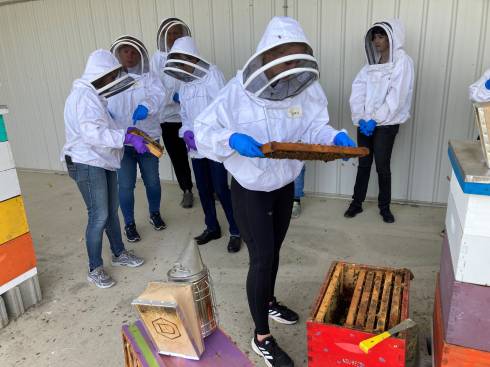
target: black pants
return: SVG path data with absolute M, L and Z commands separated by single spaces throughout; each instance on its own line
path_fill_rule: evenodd
M 390 163 L 394 141 L 399 129 L 399 125 L 390 125 L 388 126 L 380 126 L 375 128 L 373 135 L 369 137 L 362 134 L 358 127 L 357 134 L 357 142 L 360 147 L 366 147 L 370 149 L 370 154 L 365 157 L 359 158 L 359 163 L 354 190 L 352 206 L 361 207 L 366 197 L 373 158 L 375 162 L 378 175 L 379 187 L 378 205 L 381 210 L 389 208 L 391 200 L 391 176 Z
M 188 158 L 186 145 L 182 138 L 179 137 L 178 132 L 182 125 L 181 123 L 165 122 L 161 124 L 163 142 L 168 153 L 174 169 L 180 187 L 182 191 L 191 190 L 193 186 Z
M 246 287 L 250 311 L 255 324 L 257 334 L 265 335 L 270 332 L 268 322 L 268 303 L 273 300 L 276 279 L 279 263 L 279 255 L 282 243 L 289 227 L 294 193 L 294 182 L 272 192 L 252 191 L 244 188 L 233 178 L 231 186 L 231 193 L 235 219 L 243 239 L 247 245 L 249 254 L 249 268 Z

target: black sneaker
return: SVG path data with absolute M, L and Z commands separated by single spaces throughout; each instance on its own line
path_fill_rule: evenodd
M 395 222 L 395 218 L 389 208 L 384 209 L 380 210 L 380 214 L 382 217 L 384 222 L 387 223 L 393 223 Z
M 180 205 L 184 208 L 191 208 L 193 207 L 194 199 L 192 191 L 188 190 L 185 190 L 184 194 L 183 192 L 183 197 Z
M 137 230 L 136 231 L 136 227 L 135 223 L 131 223 L 127 225 L 126 225 L 124 229 L 124 232 L 127 238 L 127 241 L 130 242 L 137 242 L 141 240 L 141 238 Z
M 362 207 L 356 206 L 351 204 L 344 214 L 344 217 L 348 218 L 352 218 L 356 216 L 358 214 L 362 213 L 363 211 Z
M 210 231 L 207 229 L 205 229 L 202 234 L 194 238 L 196 241 L 198 245 L 203 245 L 213 240 L 218 239 L 221 237 L 221 230 L 219 229 L 215 231 Z
M 159 231 L 164 229 L 167 227 L 161 216 L 159 212 L 155 212 L 150 215 L 149 221 L 152 225 L 155 230 Z
M 287 307 L 280 304 L 274 297 L 273 303 L 269 305 L 269 309 L 268 313 L 270 318 L 277 322 L 291 325 L 296 323 L 299 319 L 298 314 Z
M 241 237 L 239 236 L 235 236 L 231 235 L 230 238 L 229 242 L 227 246 L 227 251 L 230 253 L 235 253 L 241 250 Z
M 282 350 L 277 344 L 275 340 L 272 336 L 270 336 L 260 342 L 254 337 L 251 343 L 253 351 L 259 355 L 264 358 L 265 364 L 270 367 L 294 367 L 294 363 L 287 353 Z

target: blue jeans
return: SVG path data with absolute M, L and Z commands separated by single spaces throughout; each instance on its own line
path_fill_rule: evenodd
M 295 179 L 294 184 L 294 199 L 299 199 L 303 197 L 304 197 L 304 185 L 305 167 L 304 165 L 298 177 Z
M 237 236 L 240 234 L 234 218 L 231 197 L 231 193 L 228 184 L 227 172 L 223 164 L 204 158 L 201 159 L 192 159 L 192 163 L 197 187 L 201 203 L 205 216 L 205 222 L 206 226 L 209 231 L 216 231 L 220 229 L 219 223 L 217 219 L 214 196 L 216 192 L 228 221 L 230 234 Z
M 149 210 L 150 214 L 160 211 L 161 193 L 161 187 L 159 175 L 159 162 L 158 158 L 150 153 L 138 154 L 133 146 L 125 146 L 123 158 L 121 162 L 121 168 L 117 171 L 119 191 L 119 200 L 125 223 L 127 225 L 135 222 L 134 215 L 134 192 L 137 174 L 137 165 L 139 166 L 141 174 L 146 190 L 146 194 L 149 206 Z
M 86 244 L 89 260 L 89 268 L 92 270 L 103 265 L 102 254 L 102 239 L 104 229 L 109 240 L 112 253 L 118 257 L 125 248 L 122 240 L 118 212 L 117 177 L 116 172 L 84 164 L 67 162 L 69 176 L 76 182 L 87 208 L 88 214 L 88 222 L 86 230 Z

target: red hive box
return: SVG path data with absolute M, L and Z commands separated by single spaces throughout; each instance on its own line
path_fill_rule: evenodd
M 387 330 L 409 317 L 409 289 L 410 281 L 413 277 L 409 270 L 386 268 L 338 262 L 333 262 L 311 311 L 307 324 L 308 367 L 346 366 L 363 367 L 402 367 L 415 363 L 417 351 L 417 340 L 414 333 L 402 333 L 397 337 L 390 338 L 371 349 L 367 354 L 361 351 L 358 346 L 361 341 Z

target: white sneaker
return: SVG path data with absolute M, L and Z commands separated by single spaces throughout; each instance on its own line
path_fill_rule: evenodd
M 291 217 L 292 219 L 296 219 L 300 217 L 302 209 L 301 208 L 301 203 L 297 201 L 294 201 L 293 204 L 292 212 Z

